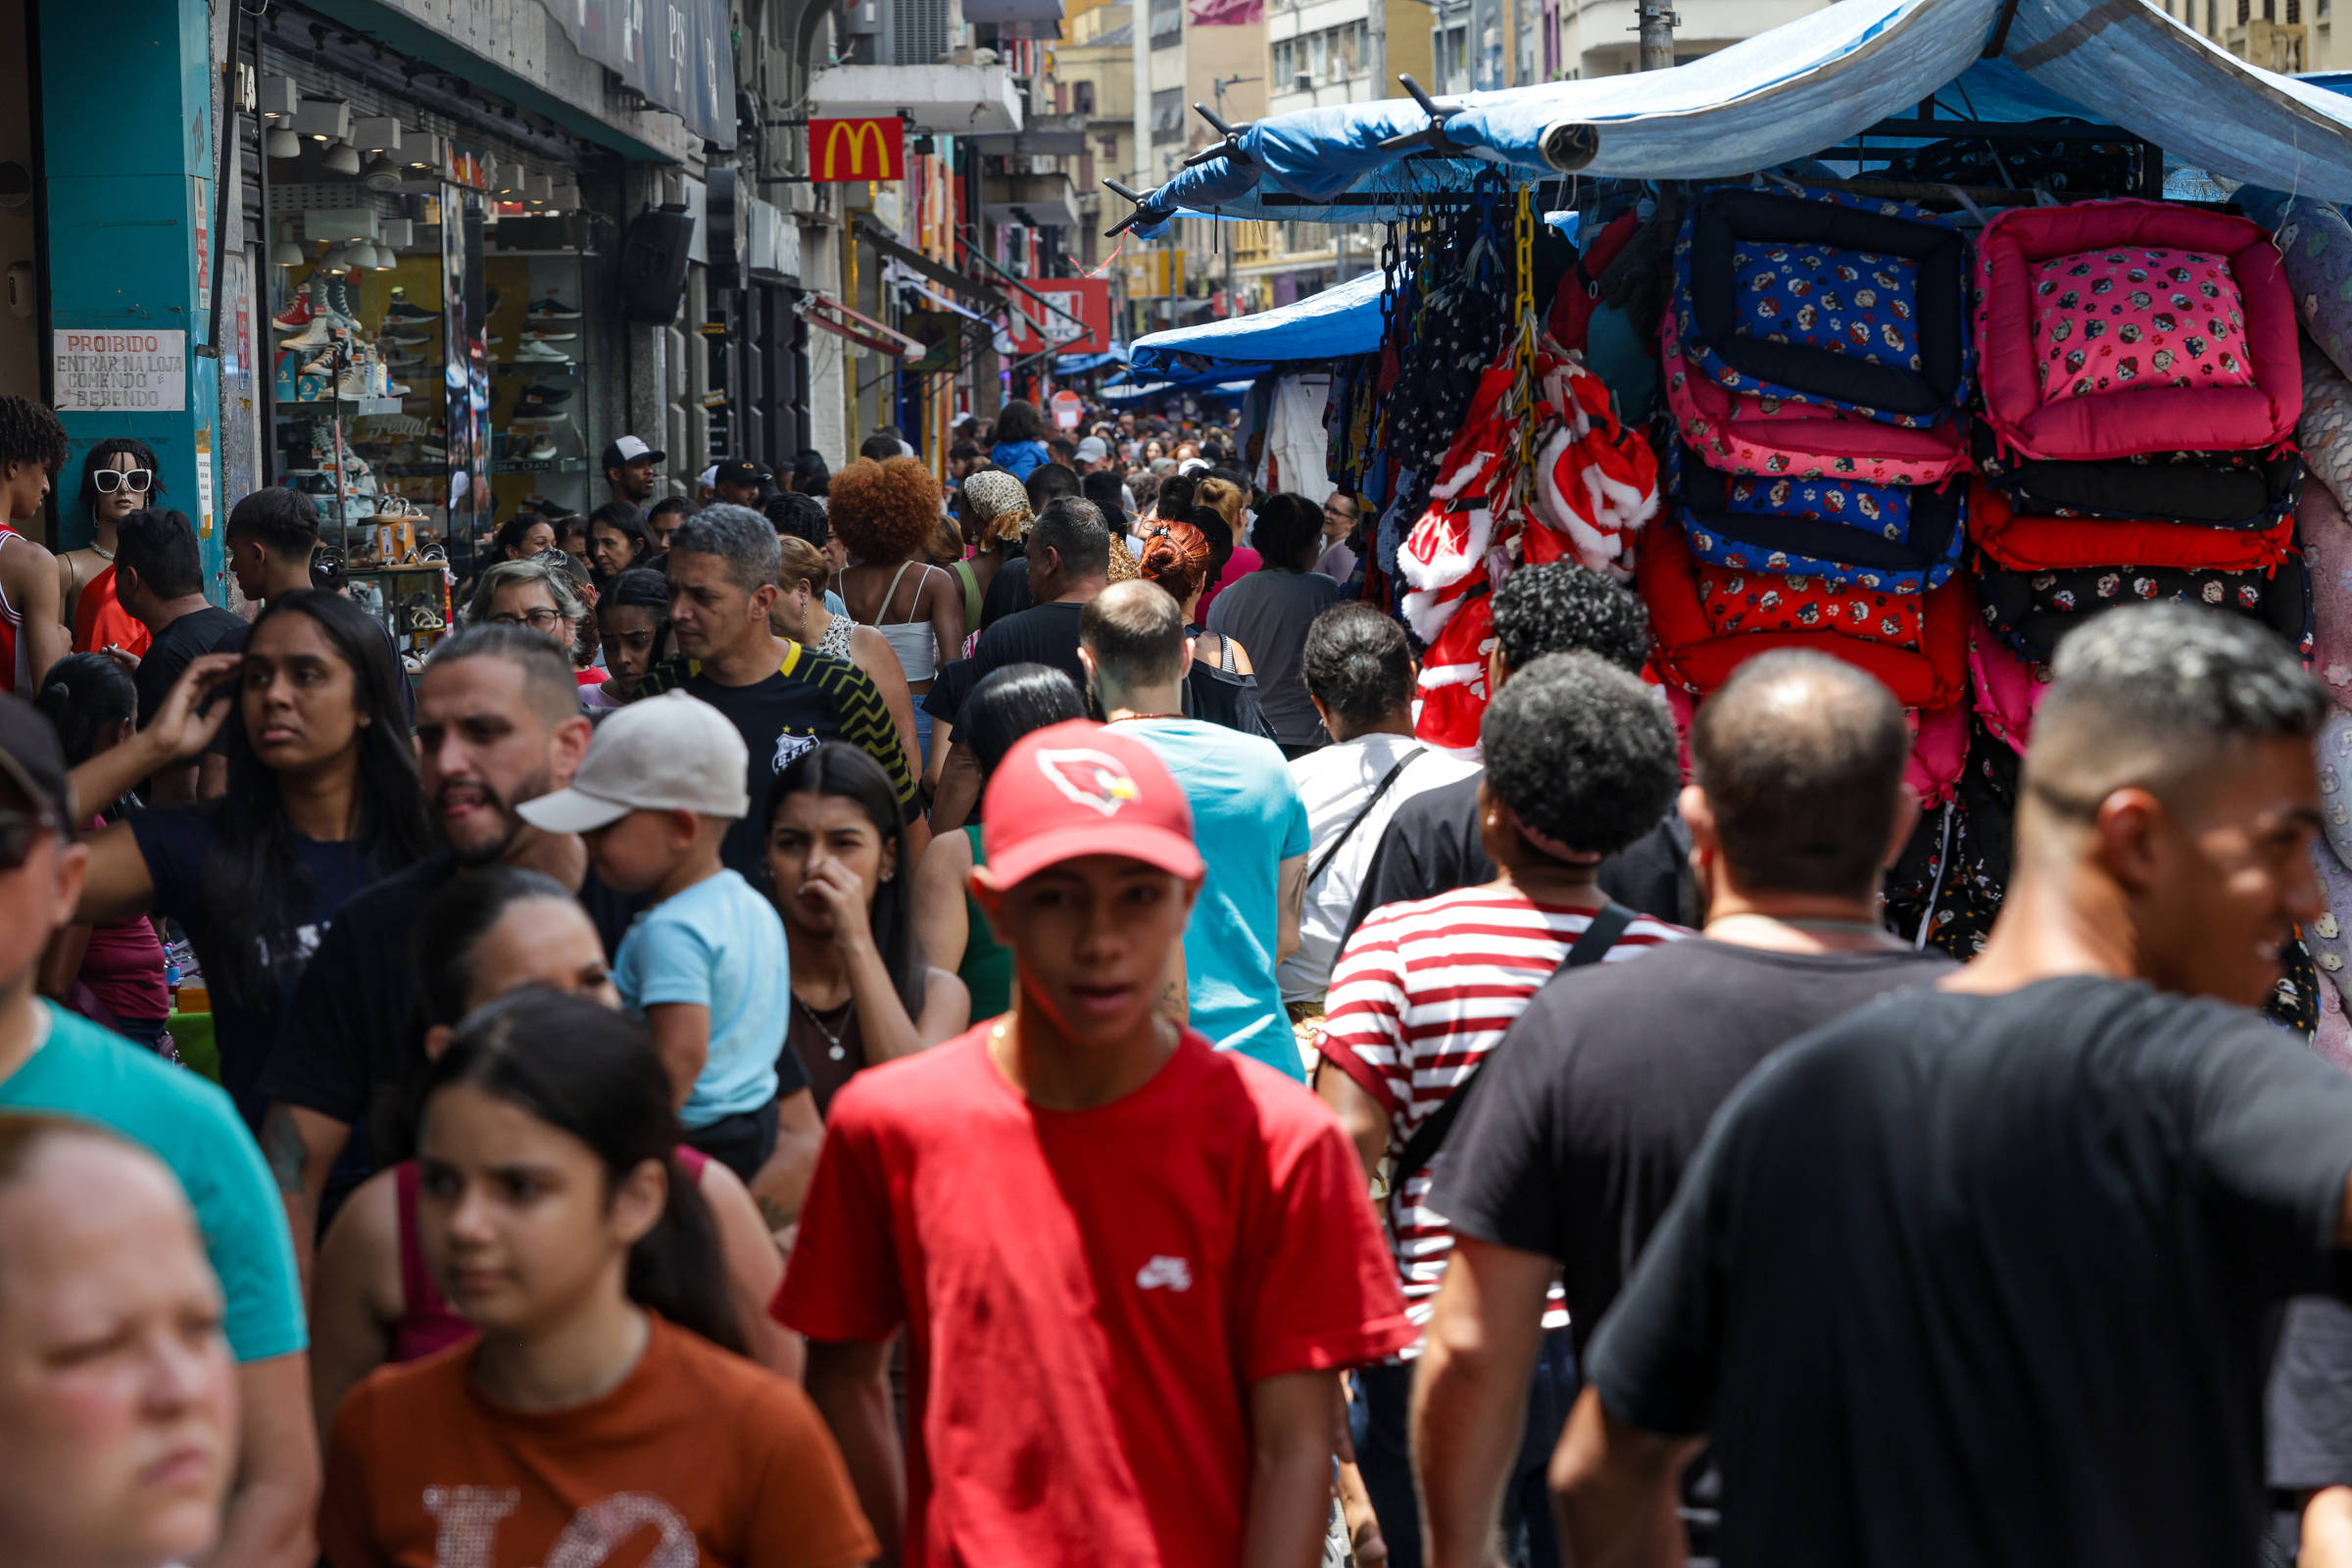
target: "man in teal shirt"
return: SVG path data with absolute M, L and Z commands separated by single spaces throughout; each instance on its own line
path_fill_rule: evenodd
M 259 1152 L 223 1091 L 35 995 L 35 978 L 44 948 L 74 913 L 88 856 L 71 832 L 74 816 L 61 748 L 46 720 L 19 698 L 0 695 L 0 906 L 11 917 L 0 921 L 0 1108 L 51 1112 L 101 1124 L 150 1149 L 175 1173 L 195 1209 L 209 1257 L 226 1297 L 225 1334 L 239 1365 L 240 1436 L 237 1475 L 214 1562 L 256 1568 L 309 1568 L 316 1555 L 312 1524 L 319 1490 L 319 1466 L 310 1402 L 304 1310 L 283 1212 Z M 157 724 L 187 724 L 191 687 L 183 686 L 155 718 Z
M 1303 1081 L 1303 1063 L 1276 981 L 1276 967 L 1298 946 L 1310 839 L 1307 814 L 1280 748 L 1258 736 L 1185 717 L 1182 709 L 1187 648 L 1182 607 L 1154 583 L 1138 581 L 1113 585 L 1086 606 L 1080 624 L 1080 656 L 1104 717 L 1150 745 L 1184 789 L 1193 812 L 1197 841 L 1208 849 L 1208 869 L 1183 942 L 1190 1025 L 1219 1049 L 1239 1051 Z

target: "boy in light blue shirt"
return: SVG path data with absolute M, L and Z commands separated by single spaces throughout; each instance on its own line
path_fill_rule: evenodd
M 675 690 L 620 708 L 601 723 L 570 787 L 520 805 L 520 815 L 546 832 L 582 834 L 600 879 L 617 891 L 656 895 L 618 947 L 612 977 L 628 1008 L 645 1019 L 672 1079 L 688 1143 L 750 1181 L 772 1151 L 776 1136 L 777 1065 L 790 1005 L 789 961 L 783 927 L 771 904 L 720 860 L 721 842 L 733 822 L 749 813 L 746 746 L 735 726 L 714 708 Z

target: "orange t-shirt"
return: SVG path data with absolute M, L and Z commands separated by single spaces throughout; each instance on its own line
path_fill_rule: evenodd
M 75 610 L 74 647 L 76 652 L 98 652 L 111 643 L 137 657 L 144 657 L 153 638 L 147 627 L 121 607 L 115 593 L 116 571 L 111 563 L 84 586 Z
M 650 1340 L 637 1367 L 612 1392 L 587 1405 L 557 1412 L 521 1412 L 495 1405 L 475 1389 L 469 1371 L 477 1341 L 418 1361 L 379 1368 L 347 1398 L 334 1425 L 319 1523 L 321 1553 L 336 1568 L 532 1568 L 545 1564 L 596 1564 L 598 1568 L 846 1568 L 870 1561 L 878 1551 L 837 1448 L 800 1387 L 653 1315 Z

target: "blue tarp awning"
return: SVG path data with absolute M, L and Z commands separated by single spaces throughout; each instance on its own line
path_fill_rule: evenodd
M 1374 270 L 1289 305 L 1268 311 L 1143 335 L 1133 345 L 1131 367 L 1138 375 L 1170 371 L 1190 360 L 1216 362 L 1211 368 L 1220 377 L 1231 378 L 1233 362 L 1253 363 L 1340 358 L 1378 349 L 1384 333 L 1380 303 L 1385 275 Z
M 1375 222 L 1416 208 L 1428 192 L 1465 186 L 1482 170 L 1503 169 L 1523 183 L 1562 176 L 1570 144 L 1589 137 L 1594 149 L 1583 174 L 1654 179 L 1732 178 L 1806 158 L 1935 97 L 1978 61 L 2001 11 L 2001 0 L 1844 0 L 1676 69 L 1468 94 L 1445 102 L 1444 132 L 1459 153 L 1438 159 L 1379 146 L 1386 138 L 1426 128 L 1429 119 L 1411 99 L 1319 108 L 1262 119 L 1239 133 L 1246 161 L 1220 157 L 1181 172 L 1146 203 L 1157 220 L 1137 228 L 1147 239 L 1163 232 L 1168 216 Z M 2254 180 L 2331 202 L 2352 202 L 2352 101 L 2325 85 L 2252 68 L 2142 0 L 2018 0 L 2000 59 L 2038 100 L 2064 102 L 2164 147 L 2177 160 L 2230 183 Z M 1345 193 L 1374 200 L 1331 204 Z M 2000 118 L 1983 104 L 1968 112 Z
M 1061 355 L 1054 362 L 1054 373 L 1058 375 L 1084 374 L 1110 365 L 1125 363 L 1127 356 L 1126 346 L 1115 344 L 1108 350 L 1100 353 Z

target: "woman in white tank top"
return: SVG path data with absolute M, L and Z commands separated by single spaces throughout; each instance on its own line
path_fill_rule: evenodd
M 929 563 L 926 552 L 945 515 L 937 478 L 916 459 L 859 460 L 832 475 L 827 517 L 852 560 L 834 583 L 853 618 L 882 635 L 897 656 L 916 704 L 915 721 L 918 749 L 928 753 L 931 724 L 919 702 L 941 664 L 958 658 L 965 634 L 963 594 L 954 576 Z

